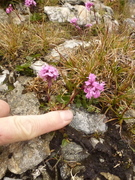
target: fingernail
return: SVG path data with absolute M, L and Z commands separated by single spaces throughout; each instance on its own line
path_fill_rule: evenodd
M 71 110 L 62 110 L 64 111 L 60 111 L 60 115 L 62 119 L 62 120 L 67 121 L 71 121 L 73 118 L 73 114 Z

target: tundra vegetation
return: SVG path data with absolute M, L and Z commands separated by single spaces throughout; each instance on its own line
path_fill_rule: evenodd
M 117 30 L 114 30 L 110 33 L 104 24 L 97 24 L 87 27 L 76 28 L 76 21 L 77 20 L 65 23 L 50 22 L 43 11 L 43 6 L 54 6 L 59 4 L 59 0 L 50 0 L 46 1 L 42 0 L 38 0 L 31 6 L 25 2 L 25 5 L 29 7 L 30 17 L 29 21 L 18 25 L 11 22 L 6 24 L 0 23 L 0 51 L 1 65 L 16 73 L 33 77 L 33 81 L 26 87 L 26 91 L 35 91 L 41 103 L 41 107 L 46 111 L 66 108 L 73 103 L 78 107 L 82 106 L 91 112 L 94 111 L 104 113 L 112 120 L 117 120 L 121 124 L 123 121 L 125 112 L 130 109 L 134 109 L 135 105 L 135 68 L 134 64 L 135 54 L 134 43 L 135 45 L 135 39 L 131 37 L 132 33 L 132 29 L 128 28 L 123 24 L 124 18 L 129 17 L 129 8 L 126 1 L 122 0 L 118 1 L 104 1 L 104 4 L 110 6 L 114 11 L 114 18 L 119 21 L 119 26 Z M 29 67 L 36 60 L 43 59 L 51 50 L 53 48 L 71 38 L 89 42 L 90 40 L 91 44 L 89 47 L 80 47 L 74 55 L 72 55 L 67 59 L 62 55 L 59 62 L 50 61 L 48 64 L 58 69 L 59 77 L 51 82 L 51 88 L 48 88 L 48 82 L 41 78 L 34 75 Z M 98 97 L 94 96 L 89 97 L 85 95 L 86 89 L 86 83 L 90 74 L 95 75 L 99 83 L 104 83 L 104 89 Z M 20 2 L 16 0 L 9 1 L 2 1 L 1 5 L 10 16 L 10 10 L 14 9 L 18 14 L 16 6 Z M 89 4 L 85 7 L 88 8 Z

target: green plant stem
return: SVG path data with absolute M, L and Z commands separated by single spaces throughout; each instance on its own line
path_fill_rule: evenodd
M 51 98 L 50 92 L 52 84 L 52 81 L 48 81 L 47 96 L 47 100 L 49 103 L 50 100 L 50 96 Z
M 70 104 L 71 104 L 76 96 L 79 92 L 78 90 L 77 92 L 75 88 L 71 96 L 69 102 L 61 109 L 63 110 Z
M 15 12 L 17 16 L 20 20 L 22 22 L 21 18 L 15 9 Z

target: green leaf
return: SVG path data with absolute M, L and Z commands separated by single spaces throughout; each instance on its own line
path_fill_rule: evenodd
M 68 139 L 63 139 L 62 142 L 62 144 L 61 144 L 63 147 L 67 145 L 69 143 Z
M 134 152 L 135 152 L 135 149 L 133 148 L 129 145 L 130 149 Z
M 33 71 L 30 67 L 30 63 L 25 63 L 27 64 L 17 65 L 15 69 L 15 70 L 19 72 L 23 75 L 33 76 L 33 74 L 34 76 Z
M 135 128 L 134 128 L 130 130 L 132 131 L 131 132 L 135 135 Z
M 56 99 L 59 103 L 66 104 L 68 103 L 70 99 L 70 95 L 59 95 L 55 97 L 57 98 Z
M 31 61 L 34 59 L 32 56 L 26 56 L 26 60 Z

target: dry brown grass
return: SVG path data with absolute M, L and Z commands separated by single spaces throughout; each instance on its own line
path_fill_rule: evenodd
M 48 23 L 44 23 L 44 22 L 40 24 L 36 23 L 30 24 L 16 25 L 12 23 L 13 24 L 0 24 L 0 37 L 1 35 L 0 44 L 0 54 L 5 58 L 8 60 L 13 61 L 19 57 L 20 55 L 24 54 L 24 58 L 28 55 L 37 53 L 46 54 L 50 48 L 54 47 L 55 46 L 61 42 L 66 38 L 70 36 L 65 30 L 64 27 L 58 26 L 56 25 L 58 24 Z

